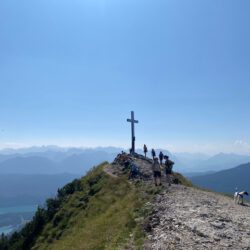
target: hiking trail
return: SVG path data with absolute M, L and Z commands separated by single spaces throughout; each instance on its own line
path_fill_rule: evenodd
M 248 203 L 244 206 L 235 204 L 232 198 L 217 193 L 205 191 L 197 188 L 187 187 L 180 185 L 173 185 L 169 187 L 164 183 L 165 176 L 162 178 L 163 186 L 163 191 L 156 196 L 152 204 L 153 208 L 152 213 L 145 223 L 146 239 L 143 249 L 148 250 L 154 249 L 157 250 L 180 249 L 213 249 L 218 250 L 231 249 L 235 250 L 239 249 L 250 250 L 250 207 Z M 152 170 L 152 160 L 143 158 L 145 157 L 136 154 L 132 159 L 139 167 L 144 180 L 151 185 L 153 185 Z M 122 173 L 122 166 L 116 161 L 109 166 L 113 169 L 108 171 L 113 175 L 118 176 Z

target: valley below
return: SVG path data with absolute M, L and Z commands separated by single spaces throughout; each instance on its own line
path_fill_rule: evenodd
M 8 234 L 14 232 L 14 231 L 19 229 L 23 226 L 29 221 L 31 220 L 34 214 L 37 209 L 37 205 L 35 204 L 33 205 L 20 206 L 10 207 L 0 207 L 0 234 L 5 233 L 3 234 Z

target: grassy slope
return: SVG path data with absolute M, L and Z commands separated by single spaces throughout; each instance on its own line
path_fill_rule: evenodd
M 58 249 L 63 250 L 78 249 L 114 249 L 125 248 L 129 248 L 133 245 L 139 249 L 143 241 L 143 233 L 141 227 L 138 222 L 147 212 L 147 208 L 144 207 L 144 204 L 153 197 L 154 191 L 144 192 L 146 187 L 142 184 L 138 185 L 130 185 L 125 178 L 113 178 L 109 176 L 102 171 L 104 165 L 100 165 L 80 181 L 84 191 L 78 191 L 68 197 L 68 199 L 54 217 L 53 221 L 46 225 L 41 235 L 37 240 L 35 246 L 31 249 Z
M 10 239 L 2 236 L 0 243 L 0 248 L 8 250 L 47 249 L 66 250 L 75 249 L 97 250 L 100 249 L 142 249 L 144 238 L 143 226 L 147 226 L 147 220 L 149 215 L 152 210 L 152 206 L 156 194 L 164 190 L 164 186 L 156 188 L 149 182 L 140 181 L 128 183 L 126 173 L 121 177 L 111 177 L 104 172 L 103 167 L 108 163 L 105 163 L 93 169 L 83 178 L 69 183 L 59 190 L 56 198 L 47 200 L 45 208 L 39 208 L 36 213 L 32 221 L 29 223 L 19 232 L 14 233 Z M 188 186 L 193 185 L 179 174 L 175 172 L 174 177 L 174 183 L 179 183 Z

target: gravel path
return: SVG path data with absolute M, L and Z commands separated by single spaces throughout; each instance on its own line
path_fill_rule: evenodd
M 146 240 L 143 249 L 148 250 L 168 250 L 172 249 L 176 250 L 180 249 L 187 250 L 191 249 L 200 250 L 206 249 L 219 250 L 229 249 L 236 250 L 250 250 L 250 205 L 243 206 L 234 204 L 233 199 L 216 193 L 203 191 L 195 188 L 188 188 L 181 185 L 173 185 L 170 187 L 166 187 L 164 178 L 162 178 L 163 184 L 166 191 L 156 197 L 153 204 L 154 210 L 152 214 L 145 223 L 144 227 L 147 233 Z M 149 184 L 153 185 L 152 174 L 152 164 L 150 160 L 139 155 L 132 160 L 139 166 L 144 178 Z M 106 166 L 105 170 L 109 175 L 116 176 L 122 174 L 122 166 L 114 162 L 112 165 Z
M 207 192 L 192 188 L 187 188 L 179 185 L 174 185 L 162 194 L 157 196 L 154 206 L 154 212 L 149 220 L 148 225 L 149 230 L 147 240 L 144 247 L 145 250 L 154 249 L 160 250 L 175 249 L 235 249 L 246 249 L 250 250 L 250 206 L 235 205 L 232 199 L 218 194 Z

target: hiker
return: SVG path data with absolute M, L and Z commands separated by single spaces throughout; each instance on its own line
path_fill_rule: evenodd
M 161 182 L 161 168 L 157 157 L 155 157 L 152 166 L 153 173 L 155 186 L 162 185 Z
M 139 168 L 136 164 L 132 162 L 131 165 L 130 174 L 129 175 L 129 179 L 133 179 L 139 176 L 140 173 Z
M 144 144 L 143 150 L 145 155 L 145 159 L 146 157 L 146 155 L 148 151 L 147 146 Z
M 162 165 L 164 155 L 163 154 L 161 150 L 159 154 L 160 165 Z
M 170 158 L 166 155 L 164 156 L 165 162 L 165 168 L 166 180 L 169 185 L 170 187 L 171 185 L 171 178 L 172 170 L 174 163 L 174 162 L 168 159 Z
M 156 156 L 155 150 L 153 149 L 152 149 L 151 153 L 152 155 L 153 160 Z

